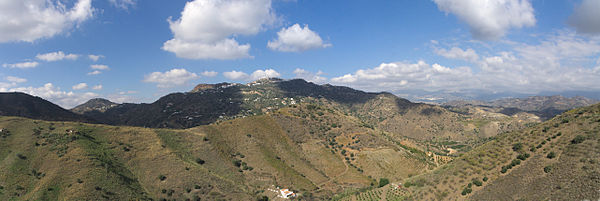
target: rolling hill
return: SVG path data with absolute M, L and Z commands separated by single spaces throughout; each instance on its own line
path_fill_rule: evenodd
M 600 103 L 592 106 L 571 110 L 537 126 L 499 135 L 493 140 L 478 147 L 449 163 L 427 173 L 409 178 L 393 185 L 375 189 L 342 197 L 342 201 L 363 198 L 387 197 L 383 200 L 557 200 L 593 200 L 600 197 L 600 182 L 598 160 L 600 156 Z
M 59 121 L 70 121 L 91 122 L 95 122 L 90 118 L 74 113 L 64 109 L 59 106 L 52 103 L 39 97 L 29 95 L 29 94 L 18 92 L 12 92 L 4 93 L 0 93 L 0 116 L 17 116 L 37 119 Z

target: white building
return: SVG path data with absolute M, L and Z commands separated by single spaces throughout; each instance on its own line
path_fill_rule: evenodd
M 280 191 L 281 197 L 285 198 L 289 198 L 297 196 L 296 195 L 296 194 L 288 189 L 280 189 Z

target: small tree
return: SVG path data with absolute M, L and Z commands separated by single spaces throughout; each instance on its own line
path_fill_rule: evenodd
M 584 140 L 585 142 L 585 137 L 581 135 L 577 135 L 571 142 L 573 144 L 578 144 L 583 142 Z
M 388 184 L 389 184 L 389 179 L 385 178 L 380 178 L 379 183 L 379 187 L 382 187 Z
M 483 185 L 482 181 L 481 181 L 478 179 L 473 179 L 473 181 L 472 181 L 474 185 L 478 186 L 482 186 Z
M 514 151 L 518 151 L 522 149 L 523 147 L 522 143 L 518 143 L 514 144 L 512 148 Z
M 556 153 L 552 152 L 550 152 L 547 156 L 547 158 L 552 159 L 556 157 Z

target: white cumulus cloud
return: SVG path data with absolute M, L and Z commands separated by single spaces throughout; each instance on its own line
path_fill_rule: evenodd
M 471 66 L 446 66 L 442 64 L 429 64 L 425 61 L 384 63 L 376 67 L 359 69 L 353 73 L 342 75 L 329 80 L 334 84 L 341 84 L 369 91 L 388 91 L 398 93 L 410 93 L 415 91 L 471 94 L 485 93 L 489 94 L 504 93 L 538 94 L 544 92 L 585 91 L 600 91 L 600 67 L 598 61 L 600 57 L 600 38 L 592 38 L 578 35 L 571 32 L 559 32 L 551 34 L 536 36 L 540 42 L 528 43 L 514 42 L 485 46 L 486 55 L 470 56 L 476 54 L 464 54 L 468 49 L 457 47 L 460 51 L 445 50 L 445 53 L 454 52 L 462 54 L 450 54 L 464 56 L 448 56 L 456 58 L 471 58 Z M 463 41 L 456 44 L 466 43 L 473 44 L 469 41 Z
M 191 80 L 198 79 L 199 77 L 197 74 L 190 72 L 185 69 L 172 69 L 165 72 L 154 72 L 149 74 L 145 76 L 144 82 L 156 83 L 158 88 L 166 88 L 183 85 L 187 83 L 187 82 Z
M 69 9 L 62 1 L 46 0 L 3 0 L 0 4 L 0 34 L 0 43 L 15 41 L 21 41 L 32 42 L 41 38 L 48 38 L 64 32 L 71 29 L 75 25 L 77 25 L 89 19 L 93 16 L 94 10 L 91 0 L 79 0 Z
M 273 41 L 269 41 L 267 45 L 270 49 L 285 52 L 299 52 L 309 50 L 311 49 L 324 48 L 331 46 L 331 44 L 324 43 L 320 36 L 315 32 L 309 29 L 308 25 L 303 26 L 302 28 L 299 24 L 295 24 L 287 28 L 282 28 L 277 34 L 278 37 Z
M 573 14 L 569 18 L 568 23 L 572 26 L 579 32 L 589 34 L 600 34 L 600 1 L 596 0 L 583 0 L 580 5 L 576 6 Z
M 27 82 L 27 79 L 17 77 L 13 76 L 7 76 L 6 79 L 7 81 L 16 83 L 20 83 Z
M 435 53 L 444 57 L 452 59 L 457 59 L 474 62 L 478 60 L 479 58 L 478 54 L 472 49 L 468 48 L 465 50 L 462 49 L 457 47 L 454 47 L 449 50 L 441 48 L 437 49 L 435 49 Z
M 223 75 L 224 76 L 229 79 L 232 80 L 244 80 L 248 79 L 249 75 L 246 73 L 239 71 L 237 71 L 233 70 L 235 71 L 224 72 Z
M 132 7 L 136 5 L 136 0 L 109 0 L 110 4 L 114 6 L 121 9 L 128 10 L 129 7 Z
M 109 70 L 109 67 L 107 65 L 93 64 L 94 65 L 90 65 L 91 70 L 92 69 L 99 70 Z
M 265 70 L 257 70 L 253 72 L 250 76 L 251 81 L 252 80 L 256 80 L 266 78 L 276 78 L 281 76 L 280 73 L 279 73 L 273 69 L 267 69 Z
M 317 84 L 325 83 L 327 80 L 328 79 L 322 76 L 320 76 L 324 74 L 321 70 L 316 73 L 311 72 L 304 69 L 298 68 L 297 68 L 292 72 L 294 73 L 296 78 L 300 78 L 310 82 L 319 83 Z
M 214 77 L 218 75 L 218 72 L 214 71 L 205 71 L 201 73 L 202 76 L 209 77 Z
M 100 58 L 104 58 L 106 56 L 100 55 L 95 55 L 91 54 L 87 56 L 89 57 L 88 58 L 93 61 L 95 62 L 99 60 Z
M 437 5 L 439 10 L 456 15 L 460 20 L 465 22 L 470 27 L 470 31 L 475 39 L 490 40 L 498 39 L 504 36 L 509 29 L 514 28 L 518 28 L 534 26 L 536 22 L 533 8 L 528 0 L 433 0 Z
M 98 70 L 94 70 L 96 71 L 88 72 L 87 75 L 97 75 L 102 73 L 102 72 Z
M 8 68 L 19 68 L 23 69 L 30 68 L 34 68 L 38 66 L 39 64 L 39 63 L 34 61 L 32 62 L 25 62 L 9 64 L 3 64 L 3 67 Z
M 37 59 L 49 62 L 54 61 L 59 61 L 64 59 L 75 60 L 80 56 L 76 54 L 65 54 L 65 53 L 61 51 L 56 51 L 58 52 L 52 52 L 44 54 L 38 54 L 36 57 Z
M 372 68 L 358 70 L 354 73 L 332 78 L 331 82 L 337 84 L 342 84 L 356 87 L 370 91 L 394 90 L 407 89 L 419 89 L 431 91 L 443 89 L 448 90 L 455 90 L 465 86 L 478 86 L 469 67 L 450 68 L 436 64 L 430 65 L 423 61 L 418 61 L 417 63 L 399 62 L 387 63 L 383 63 L 376 67 Z
M 165 42 L 162 48 L 163 50 L 175 53 L 177 57 L 192 59 L 229 59 L 250 58 L 249 50 L 251 44 L 239 44 L 234 37 L 238 35 L 253 35 L 257 33 L 266 26 L 271 24 L 277 19 L 271 6 L 271 0 L 196 0 L 186 3 L 180 18 L 174 21 L 169 18 L 170 28 L 175 38 Z
M 91 88 L 94 90 L 99 90 L 103 89 L 103 86 L 99 84 L 100 85 L 96 85 Z
M 259 69 L 250 74 L 248 74 L 244 72 L 238 71 L 234 71 L 224 72 L 222 75 L 231 80 L 235 80 L 252 81 L 261 79 L 266 78 L 274 78 L 279 77 L 282 75 L 273 69 L 269 69 L 261 70 Z
M 87 89 L 88 85 L 85 83 L 80 83 L 78 84 L 77 84 L 73 86 L 72 85 L 72 89 L 77 90 Z

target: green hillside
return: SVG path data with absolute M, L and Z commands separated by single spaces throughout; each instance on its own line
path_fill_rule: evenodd
M 452 162 L 437 168 L 430 172 L 412 177 L 402 181 L 401 187 L 397 190 L 393 190 L 396 196 L 386 200 L 567 200 L 593 200 L 600 197 L 600 167 L 597 162 L 600 157 L 600 103 L 592 106 L 571 110 L 548 121 L 533 127 L 499 135 L 495 139 L 472 150 Z M 342 198 L 348 200 L 356 200 L 362 196 L 377 197 L 382 197 L 385 192 L 392 192 L 389 186 L 383 188 L 349 195 Z

